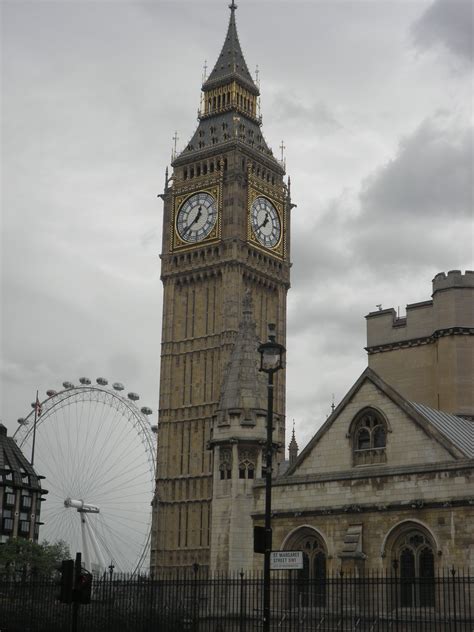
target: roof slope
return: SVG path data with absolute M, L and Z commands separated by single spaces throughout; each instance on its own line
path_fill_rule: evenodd
M 41 489 L 39 479 L 34 469 L 12 437 L 8 437 L 6 427 L 0 423 L 0 472 L 4 474 L 11 475 L 11 478 L 5 480 L 6 484 L 18 487 L 28 487 L 32 489 Z M 28 482 L 24 483 L 27 475 Z M 44 494 L 47 491 L 42 490 Z
M 424 416 L 426 420 L 441 432 L 469 458 L 474 458 L 474 422 L 468 420 L 462 417 L 442 411 L 433 409 L 425 405 L 413 402 L 409 402 L 418 412 Z

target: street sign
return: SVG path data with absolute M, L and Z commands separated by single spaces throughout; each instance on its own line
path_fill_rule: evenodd
M 299 570 L 303 569 L 303 551 L 272 551 L 270 558 L 270 570 Z

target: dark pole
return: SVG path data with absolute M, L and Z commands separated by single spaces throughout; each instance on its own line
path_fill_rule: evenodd
M 273 427 L 273 373 L 271 370 L 268 374 L 267 397 L 267 428 L 266 451 L 266 464 L 265 479 L 266 483 L 265 490 L 265 543 L 264 566 L 264 582 L 263 609 L 264 619 L 263 632 L 270 632 L 270 556 L 272 548 L 271 507 L 272 473 L 273 439 L 272 441 Z
M 36 432 L 38 413 L 38 402 L 39 404 L 38 395 L 38 391 L 37 389 L 36 396 L 35 405 L 34 409 L 35 413 L 34 417 L 33 434 L 32 445 L 31 462 L 31 466 L 35 465 L 34 464 L 35 446 L 36 436 Z
M 77 632 L 78 628 L 78 619 L 79 605 L 77 591 L 79 587 L 81 574 L 82 562 L 82 556 L 80 552 L 77 552 L 75 561 L 74 570 L 73 598 L 72 609 L 72 613 L 71 632 Z
M 267 426 L 266 449 L 265 484 L 265 524 L 264 528 L 265 534 L 264 567 L 263 608 L 263 632 L 270 632 L 271 611 L 270 606 L 270 586 L 271 582 L 270 567 L 272 544 L 271 511 L 272 497 L 271 499 L 272 481 L 273 433 L 273 415 L 274 381 L 273 374 L 283 368 L 283 358 L 285 351 L 284 346 L 276 342 L 276 324 L 268 323 L 268 342 L 261 344 L 258 349 L 261 357 L 260 370 L 268 374 L 267 391 Z

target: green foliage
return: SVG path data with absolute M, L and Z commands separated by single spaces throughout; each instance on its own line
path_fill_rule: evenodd
M 62 560 L 70 558 L 70 554 L 68 546 L 64 541 L 60 540 L 52 544 L 45 541 L 39 544 L 29 540 L 20 538 L 12 538 L 7 543 L 0 545 L 0 570 L 3 575 L 13 575 L 24 578 L 32 576 L 45 577 L 53 577 Z

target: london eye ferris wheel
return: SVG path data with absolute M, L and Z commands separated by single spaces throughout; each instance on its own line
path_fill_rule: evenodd
M 101 572 L 113 567 L 118 571 L 132 573 L 148 569 L 151 528 L 151 503 L 154 491 L 155 455 L 154 427 L 147 421 L 153 410 L 147 407 L 138 407 L 139 396 L 133 392 L 123 395 L 123 384 L 115 382 L 110 388 L 105 378 L 97 378 L 96 385 L 83 376 L 77 385 L 64 381 L 60 391 L 48 390 L 46 399 L 37 403 L 27 417 L 18 420 L 19 427 L 14 435 L 15 440 L 28 459 L 34 452 L 34 466 L 37 473 L 45 478 L 43 487 L 49 491 L 41 508 L 40 540 L 52 542 L 63 540 L 68 544 L 71 554 L 81 551 L 85 565 L 92 571 Z

